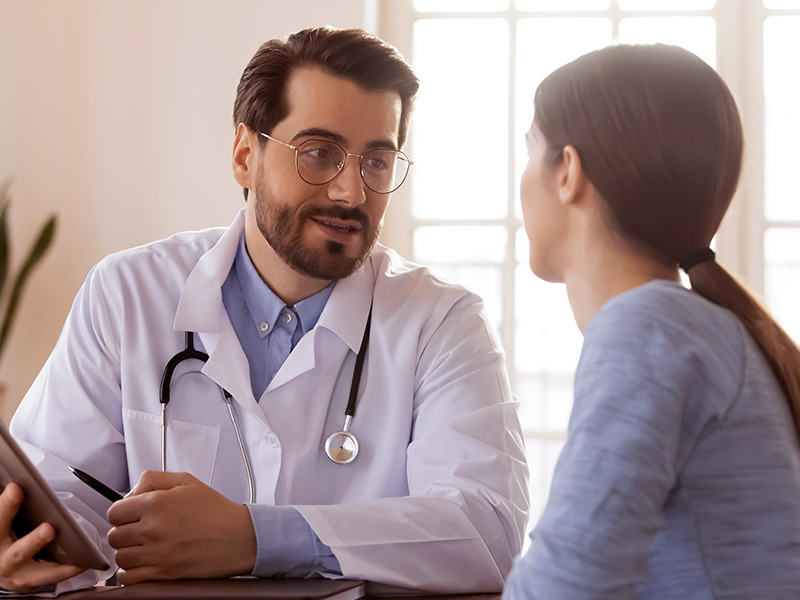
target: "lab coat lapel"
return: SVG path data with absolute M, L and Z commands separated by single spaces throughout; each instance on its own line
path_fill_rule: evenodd
M 214 246 L 200 258 L 188 277 L 183 289 L 174 321 L 174 330 L 179 331 L 192 331 L 197 332 L 205 352 L 209 354 L 209 359 L 201 371 L 216 383 L 230 392 L 235 400 L 262 423 L 268 425 L 252 394 L 248 363 L 228 317 L 222 299 L 221 288 L 229 273 L 237 252 L 239 240 L 244 228 L 244 209 L 242 209 Z
M 328 329 L 342 339 L 353 352 L 358 352 L 372 301 L 376 277 L 372 264 L 374 260 L 371 256 L 368 261 L 351 276 L 341 280 L 337 283 L 316 326 Z
M 220 333 L 228 319 L 222 300 L 221 288 L 229 273 L 237 252 L 239 240 L 244 228 L 244 208 L 237 215 L 230 227 L 226 230 L 213 247 L 200 258 L 185 282 L 174 320 L 174 331 L 190 331 L 210 333 Z M 211 354 L 213 348 L 206 347 L 206 351 Z
M 375 277 L 370 259 L 352 275 L 337 282 L 315 328 L 303 337 L 291 353 L 268 387 L 268 391 L 274 390 L 315 367 L 318 362 L 325 360 L 341 360 L 341 353 L 327 345 L 316 343 L 318 330 L 322 328 L 328 329 L 344 342 L 352 352 L 358 353 L 371 302 L 374 287 Z
M 205 343 L 206 338 L 214 346 L 208 361 L 202 369 L 203 373 L 222 387 L 230 392 L 234 400 L 264 425 L 269 427 L 268 421 L 253 394 L 250 382 L 249 364 L 232 326 L 229 321 L 224 324 L 222 332 L 218 335 L 210 334 L 200 334 L 201 340 Z

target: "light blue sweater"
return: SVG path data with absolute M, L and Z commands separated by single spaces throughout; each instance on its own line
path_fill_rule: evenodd
M 786 401 L 760 350 L 735 316 L 674 282 L 654 281 L 609 300 L 588 326 L 575 381 L 575 397 L 566 444 L 556 468 L 549 499 L 539 524 L 531 534 L 531 548 L 516 563 L 507 581 L 504 600 L 615 599 L 800 599 L 800 450 Z

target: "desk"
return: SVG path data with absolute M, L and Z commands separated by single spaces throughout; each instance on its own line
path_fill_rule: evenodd
M 501 600 L 501 594 L 430 595 L 371 596 L 364 582 L 348 580 L 313 579 L 277 579 L 235 578 L 231 579 L 187 580 L 143 583 L 125 587 L 118 586 L 98 587 L 73 592 L 60 596 L 64 600 L 233 600 L 246 599 L 279 600 Z
M 154 581 L 129 586 L 100 586 L 74 592 L 61 596 L 66 600 L 139 600 L 143 599 L 186 600 L 231 600 L 248 599 L 281 600 L 359 600 L 364 598 L 366 585 L 364 581 L 316 579 L 265 579 L 249 578 Z

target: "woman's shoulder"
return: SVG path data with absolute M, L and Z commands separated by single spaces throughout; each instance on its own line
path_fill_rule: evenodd
M 611 299 L 603 306 L 589 325 L 586 332 L 587 339 L 594 337 L 617 337 L 624 336 L 628 339 L 639 339 L 643 342 L 651 344 L 676 338 L 683 346 L 693 341 L 718 344 L 723 342 L 726 346 L 743 344 L 744 327 L 733 313 L 676 282 L 661 280 L 654 280 L 645 284 L 629 290 Z M 662 336 L 653 336 L 658 331 Z
M 637 379 L 654 377 L 673 386 L 688 389 L 701 385 L 709 395 L 718 397 L 725 405 L 738 395 L 751 351 L 752 341 L 738 318 L 728 310 L 709 301 L 695 292 L 675 282 L 656 280 L 625 292 L 607 302 L 587 327 L 579 370 L 607 372 L 615 363 L 618 377 Z

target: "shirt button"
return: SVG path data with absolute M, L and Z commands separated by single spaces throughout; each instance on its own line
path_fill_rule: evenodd
M 287 324 L 291 323 L 292 319 L 292 317 L 291 313 L 285 312 L 287 313 L 283 313 L 282 318 L 283 321 Z
M 264 439 L 271 448 L 276 448 L 279 444 L 279 443 L 275 435 L 269 434 L 270 435 L 266 435 Z
M 269 323 L 267 322 L 262 322 L 260 326 L 261 331 L 267 331 L 269 328 Z

